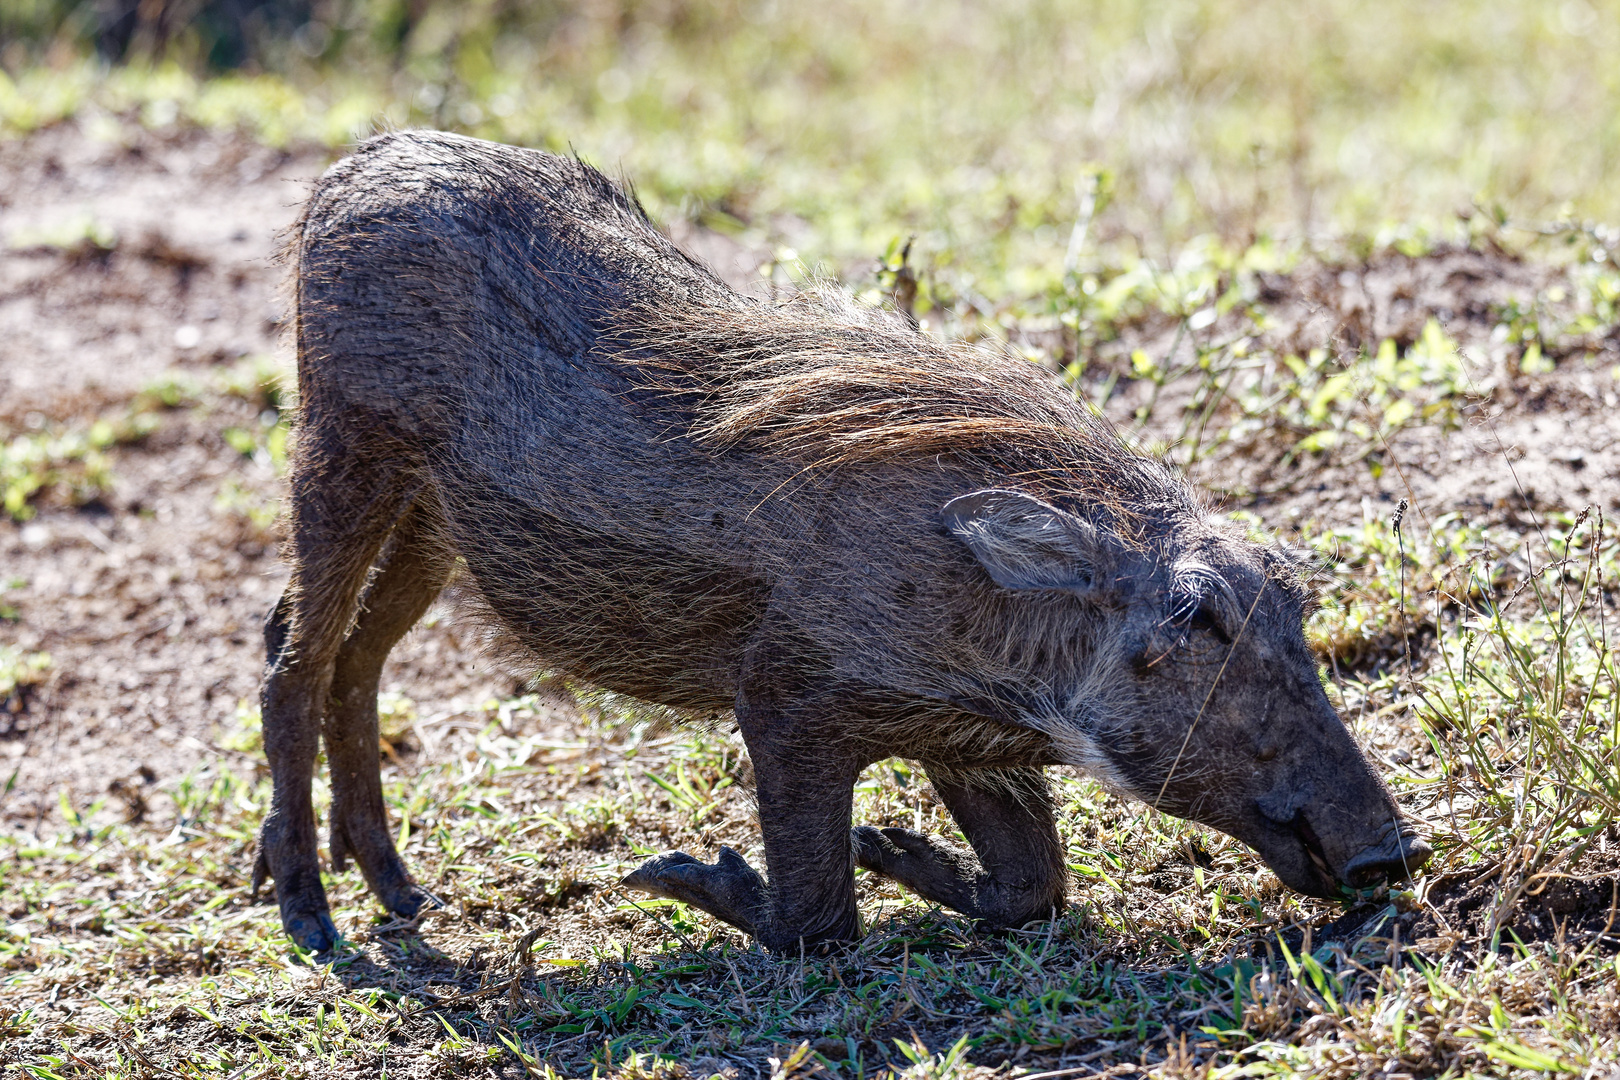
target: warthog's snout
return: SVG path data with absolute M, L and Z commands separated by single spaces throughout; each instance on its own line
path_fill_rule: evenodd
M 1353 888 L 1364 888 L 1383 882 L 1394 883 L 1408 878 L 1431 858 L 1433 851 L 1431 847 L 1407 828 L 1391 823 L 1379 840 L 1356 855 L 1341 869 L 1339 877 Z
M 1305 894 L 1327 897 L 1336 896 L 1342 887 L 1359 889 L 1407 880 L 1433 856 L 1433 850 L 1407 822 L 1390 818 L 1373 840 L 1356 845 L 1340 822 L 1322 821 L 1322 828 L 1331 838 L 1326 845 L 1305 810 L 1297 811 L 1285 820 L 1279 820 L 1265 810 L 1265 799 L 1256 805 L 1267 826 L 1263 835 L 1250 841 L 1286 885 Z M 1348 856 L 1334 857 L 1333 849 L 1348 850 Z

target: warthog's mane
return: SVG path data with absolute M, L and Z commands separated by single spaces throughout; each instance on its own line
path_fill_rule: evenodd
M 630 367 L 644 397 L 671 414 L 680 434 L 718 451 L 744 449 L 789 458 L 810 469 L 866 463 L 952 459 L 975 462 L 1051 499 L 1077 498 L 1122 526 L 1154 511 L 1190 508 L 1197 499 L 1171 469 L 1128 448 L 1105 420 L 1048 372 L 1022 358 L 979 345 L 942 342 L 823 291 L 780 305 L 747 303 L 724 307 L 674 304 L 636 308 L 614 317 L 598 348 Z

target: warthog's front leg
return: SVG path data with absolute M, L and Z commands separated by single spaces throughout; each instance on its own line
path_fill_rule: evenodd
M 769 876 L 768 884 L 736 852 L 723 848 L 716 864 L 705 864 L 680 852 L 666 853 L 648 861 L 623 881 L 627 886 L 687 902 L 753 935 L 771 951 L 789 953 L 826 941 L 852 940 L 862 933 L 854 890 L 854 863 L 849 834 L 854 782 L 865 762 L 815 734 L 821 726 L 750 701 L 743 695 L 737 714 L 754 768 L 758 806 Z
M 1025 767 L 955 772 L 930 767 L 928 771 L 933 786 L 972 845 L 972 852 L 909 829 L 860 827 L 853 830 L 856 858 L 860 866 L 894 879 L 925 898 L 968 915 L 1001 926 L 1015 926 L 1050 917 L 1065 906 L 1066 876 L 1049 793 L 1040 768 Z
M 681 901 L 695 907 L 756 937 L 762 937 L 761 930 L 768 920 L 768 895 L 764 879 L 731 847 L 722 847 L 716 864 L 706 864 L 682 852 L 669 852 L 650 859 L 623 879 L 623 884 L 655 896 Z

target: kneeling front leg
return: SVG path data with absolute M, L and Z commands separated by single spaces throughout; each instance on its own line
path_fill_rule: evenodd
M 731 847 L 722 847 L 716 864 L 706 864 L 678 850 L 651 858 L 622 880 L 623 885 L 655 896 L 687 903 L 755 937 L 760 937 L 762 928 L 768 925 L 768 898 L 764 879 Z
M 930 781 L 971 844 L 971 852 L 909 829 L 861 827 L 852 830 L 858 865 L 891 878 L 929 900 L 994 925 L 1014 927 L 1051 917 L 1065 906 L 1066 876 L 1049 791 L 1038 767 L 953 772 L 930 767 Z
M 656 895 L 684 901 L 752 935 L 773 952 L 796 954 L 802 947 L 857 938 L 862 930 L 854 892 L 854 861 L 849 832 L 854 782 L 863 763 L 827 753 L 826 746 L 806 746 L 777 734 L 790 724 L 771 724 L 739 707 L 739 719 L 755 770 L 758 807 L 769 877 L 767 881 L 733 850 L 723 847 L 715 864 L 707 864 L 675 851 L 652 858 L 623 880 L 625 885 Z

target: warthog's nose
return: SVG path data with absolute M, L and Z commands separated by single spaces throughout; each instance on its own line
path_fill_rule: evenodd
M 1353 888 L 1369 887 L 1382 881 L 1397 882 L 1407 878 L 1432 857 L 1433 850 L 1426 842 L 1410 832 L 1392 827 L 1377 842 L 1350 859 L 1343 869 L 1342 878 Z

